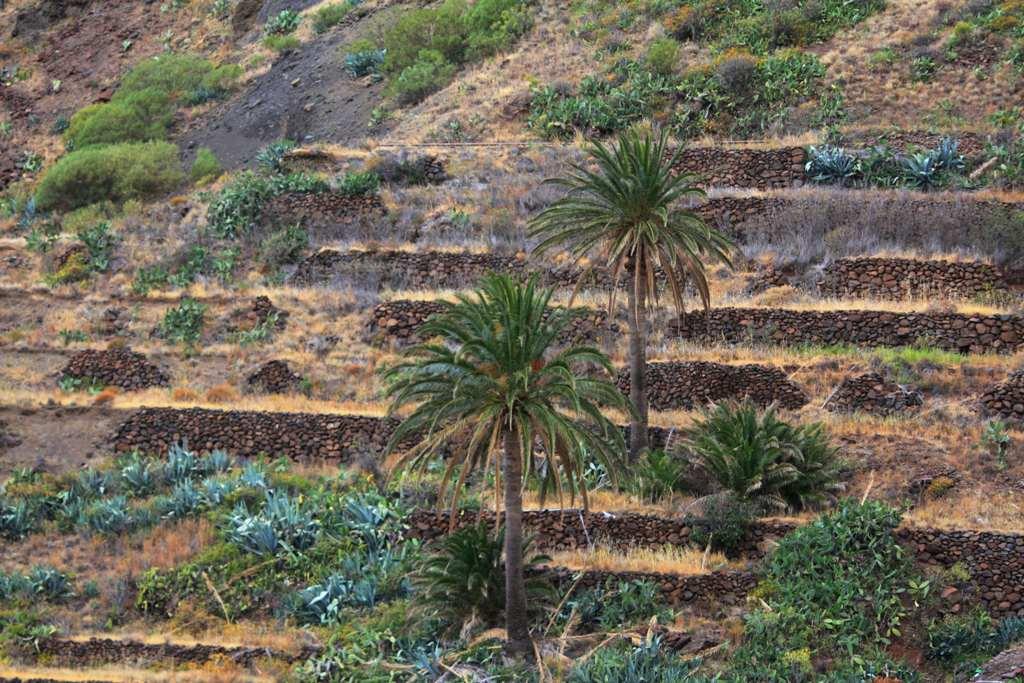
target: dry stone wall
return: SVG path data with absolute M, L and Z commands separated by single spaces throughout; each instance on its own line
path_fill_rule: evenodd
M 969 571 L 975 595 L 952 594 L 946 597 L 944 611 L 958 613 L 972 603 L 979 603 L 995 617 L 1017 616 L 1024 617 L 1024 535 L 966 530 L 943 530 L 909 527 L 902 527 L 896 533 L 898 540 L 912 551 L 917 562 L 921 564 L 948 567 L 958 563 Z
M 417 331 L 431 316 L 441 312 L 444 308 L 443 302 L 436 301 L 395 300 L 378 304 L 371 313 L 367 326 L 367 332 L 370 340 L 378 343 L 389 342 L 404 344 L 419 341 Z M 579 314 L 572 319 L 563 332 L 561 340 L 567 343 L 595 343 L 603 332 L 611 332 L 617 329 L 617 324 L 608 325 L 605 311 L 579 308 Z
M 682 315 L 669 331 L 685 339 L 715 342 L 744 343 L 768 343 L 788 345 L 813 344 L 849 344 L 866 347 L 898 347 L 922 343 L 946 350 L 964 353 L 1015 352 L 1024 340 L 1024 317 L 1011 315 L 972 315 L 952 313 L 907 313 L 860 310 L 826 311 L 805 311 L 782 309 L 716 308 L 706 315 L 702 310 Z
M 1019 370 L 1009 375 L 1007 379 L 988 390 L 980 397 L 979 402 L 981 410 L 984 415 L 1017 421 L 1024 420 L 1024 370 Z
M 889 415 L 920 407 L 923 403 L 923 397 L 921 393 L 887 380 L 878 373 L 871 372 L 858 376 L 844 379 L 824 404 L 824 408 L 829 411 L 850 413 L 859 411 L 879 415 Z
M 59 638 L 47 638 L 39 641 L 37 649 L 40 655 L 44 655 L 55 664 L 68 667 L 85 667 L 108 663 L 139 662 L 156 662 L 200 665 L 215 659 L 227 659 L 244 668 L 252 667 L 259 660 L 269 658 L 286 662 L 302 661 L 316 655 L 322 649 L 317 646 L 305 646 L 296 654 L 280 652 L 258 647 L 227 647 L 204 644 L 185 645 L 170 643 L 151 644 L 130 640 L 95 638 L 84 640 L 71 640 Z
M 675 160 L 673 171 L 695 174 L 703 186 L 754 188 L 759 189 L 798 187 L 804 184 L 804 164 L 807 152 L 801 147 L 791 147 L 770 149 L 707 148 L 699 147 L 684 149 Z
M 960 262 L 887 258 L 854 258 L 836 260 L 827 266 L 819 283 L 819 291 L 824 296 L 840 298 L 851 297 L 896 299 L 938 296 L 957 298 L 971 298 L 1007 289 L 1008 285 L 1000 270 L 988 264 L 977 262 Z
M 808 403 L 808 396 L 780 370 L 757 364 L 743 365 L 730 365 L 701 361 L 688 362 L 664 362 L 647 364 L 647 391 L 651 408 L 656 410 L 691 409 L 726 399 L 748 399 L 761 406 L 773 403 L 785 409 L 796 409 Z M 628 396 L 630 387 L 629 372 L 625 369 L 618 375 L 617 386 Z
M 538 548 L 551 551 L 569 550 L 597 544 L 621 549 L 664 545 L 689 546 L 692 527 L 681 518 L 667 518 L 635 513 L 586 512 L 579 509 L 561 510 L 528 510 L 523 512 L 523 521 Z M 753 525 L 745 541 L 738 550 L 738 554 L 749 557 L 762 557 L 769 540 L 781 538 L 797 527 L 793 523 L 765 520 Z M 430 541 L 447 534 L 450 528 L 448 511 L 416 510 L 406 521 L 408 526 L 407 537 Z M 479 520 L 492 527 L 494 522 L 494 511 L 460 511 L 456 518 L 456 529 L 476 524 Z
M 383 450 L 396 424 L 394 420 L 366 416 L 242 411 L 224 411 L 204 409 L 143 408 L 131 415 L 117 430 L 113 439 L 114 451 L 119 452 L 138 450 L 147 453 L 165 453 L 170 446 L 185 441 L 188 446 L 201 452 L 222 449 L 240 457 L 281 456 L 297 459 L 325 458 L 341 460 L 364 452 L 379 453 Z
M 352 197 L 338 192 L 304 193 L 300 192 L 281 193 L 264 204 L 261 214 L 261 221 L 267 225 L 284 225 L 301 223 L 308 229 L 321 230 L 348 223 L 363 218 L 383 215 L 386 211 L 378 196 L 372 195 Z
M 292 371 L 290 367 L 284 360 L 271 360 L 266 363 L 248 377 L 246 381 L 248 386 L 254 390 L 266 393 L 284 394 L 297 392 L 301 387 L 303 378 Z
M 159 368 L 145 358 L 142 354 L 134 352 L 127 348 L 112 348 L 104 350 L 84 350 L 74 354 L 62 371 L 62 375 L 85 380 L 93 379 L 105 386 L 115 386 L 127 391 L 139 390 L 151 387 L 168 386 L 169 377 Z

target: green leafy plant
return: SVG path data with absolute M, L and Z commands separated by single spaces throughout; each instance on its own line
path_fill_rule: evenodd
M 674 72 L 679 58 L 679 43 L 670 37 L 663 37 L 652 42 L 647 51 L 646 60 L 647 65 L 653 73 L 660 75 L 669 75 Z
M 362 50 L 346 53 L 345 58 L 345 68 L 353 77 L 360 78 L 372 74 L 378 73 L 384 64 L 386 50 L 370 48 Z
M 300 14 L 296 11 L 291 9 L 284 9 L 269 19 L 264 26 L 264 32 L 269 35 L 284 35 L 292 33 L 297 29 L 301 22 L 302 18 Z
M 983 446 L 995 459 L 996 467 L 1001 470 L 1008 466 L 1007 457 L 1008 450 L 1012 440 L 1007 432 L 1007 426 L 1005 422 L 1000 420 L 990 420 L 986 424 L 982 433 L 981 442 Z
M 369 171 L 367 172 L 350 172 L 341 177 L 338 182 L 337 191 L 347 196 L 366 196 L 374 194 L 378 191 L 380 183 L 380 177 L 376 172 Z
M 841 148 L 826 145 L 819 147 L 811 146 L 808 150 L 808 160 L 805 165 L 805 172 L 810 179 L 819 184 L 831 184 L 846 185 L 851 183 L 860 173 L 860 168 L 858 158 Z
M 645 500 L 655 502 L 671 496 L 675 492 L 683 490 L 683 477 L 685 469 L 685 463 L 662 450 L 655 449 L 646 452 L 631 469 L 634 476 L 632 486 L 639 496 Z
M 402 70 L 394 79 L 390 88 L 398 103 L 402 105 L 415 104 L 444 87 L 452 78 L 457 70 L 457 66 L 448 62 L 443 54 L 436 50 L 422 50 L 414 63 Z
M 202 330 L 207 306 L 191 298 L 185 298 L 178 306 L 168 309 L 161 324 L 161 332 L 168 341 L 181 343 L 188 347 L 194 346 L 199 340 Z
M 969 663 L 976 664 L 999 653 L 1013 643 L 1024 638 L 1024 618 L 1010 617 L 999 622 L 995 620 L 982 608 L 976 608 L 963 614 L 950 615 L 943 619 L 930 622 L 927 629 L 927 657 L 951 665 Z
M 697 680 L 694 673 L 700 661 L 684 661 L 662 648 L 660 638 L 650 635 L 638 646 L 615 646 L 603 647 L 585 662 L 576 665 L 571 669 L 567 678 L 568 683 L 605 683 L 611 681 L 618 683 L 672 683 L 679 681 Z
M 710 547 L 714 550 L 730 555 L 736 554 L 747 539 L 749 530 L 757 515 L 758 510 L 756 505 L 730 494 L 714 496 L 703 504 L 703 512 L 698 516 L 686 516 L 691 528 L 690 540 L 699 547 Z
M 190 170 L 190 178 L 195 183 L 200 183 L 207 182 L 214 179 L 222 173 L 222 166 L 213 151 L 207 147 L 200 147 L 197 152 Z
M 313 28 L 316 33 L 324 33 L 340 23 L 357 3 L 352 0 L 332 3 L 320 6 L 313 15 Z
M 88 340 L 88 337 L 86 333 L 80 330 L 62 329 L 57 333 L 65 347 L 74 342 L 84 342 Z
M 110 230 L 110 224 L 106 222 L 100 222 L 78 232 L 78 238 L 88 251 L 89 255 L 88 267 L 94 272 L 103 273 L 108 269 L 113 250 L 117 242 L 117 238 Z
M 287 192 L 306 193 L 324 192 L 329 188 L 325 182 L 315 177 L 304 174 L 275 175 L 270 177 L 249 172 L 242 172 L 235 180 L 220 191 L 210 204 L 207 211 L 207 224 L 211 232 L 218 237 L 225 239 L 233 239 L 254 229 L 260 220 L 264 204 L 273 197 Z
M 700 464 L 721 487 L 743 499 L 753 501 L 768 507 L 802 509 L 830 499 L 842 487 L 838 481 L 839 463 L 822 425 L 817 423 L 795 427 L 777 418 L 772 407 L 763 412 L 753 403 L 746 401 L 742 403 L 721 403 L 703 414 L 687 432 L 686 447 L 696 455 Z
M 483 524 L 468 526 L 444 537 L 427 557 L 414 582 L 424 603 L 432 610 L 443 615 L 457 627 L 467 620 L 477 618 L 488 624 L 497 623 L 505 603 L 505 582 L 503 558 L 504 528 L 495 531 Z M 531 576 L 525 583 L 529 601 L 534 604 L 550 596 L 550 584 L 541 576 Z M 538 566 L 550 558 L 531 553 L 527 541 L 523 547 L 525 568 Z
M 295 148 L 296 144 L 290 140 L 280 140 L 265 147 L 257 154 L 256 159 L 257 163 L 267 171 L 274 173 L 281 173 L 283 170 L 283 163 L 285 155 L 290 151 Z
M 267 236 L 260 244 L 260 259 L 268 268 L 275 270 L 286 264 L 295 263 L 309 246 L 309 237 L 305 230 L 299 225 L 292 225 L 276 231 Z

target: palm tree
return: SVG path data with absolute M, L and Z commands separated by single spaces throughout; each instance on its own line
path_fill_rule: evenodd
M 426 339 L 440 338 L 441 342 L 428 342 L 409 349 L 405 360 L 385 371 L 392 414 L 407 405 L 414 408 L 391 435 L 388 452 L 410 439 L 416 443 L 398 463 L 422 467 L 446 446 L 460 444 L 449 456 L 440 489 L 442 499 L 457 473 L 451 496 L 453 526 L 459 494 L 472 470 L 494 470 L 495 513 L 504 497 L 505 539 L 505 613 L 509 652 L 522 656 L 532 655 L 527 615 L 523 565 L 522 492 L 525 472 L 537 472 L 541 497 L 554 490 L 562 501 L 564 488 L 568 487 L 572 500 L 579 490 L 586 508 L 587 500 L 583 479 L 583 457 L 593 455 L 613 471 L 625 446 L 620 430 L 602 414 L 601 407 L 627 409 L 626 402 L 610 380 L 592 373 L 595 367 L 609 378 L 614 377 L 610 360 L 593 347 L 571 347 L 553 350 L 555 340 L 574 314 L 567 309 L 548 308 L 551 290 L 537 289 L 535 277 L 523 285 L 506 276 L 488 275 L 473 295 L 462 295 L 422 327 Z M 535 458 L 534 445 L 543 445 L 547 457 Z M 498 453 L 503 452 L 503 467 L 498 464 Z
M 579 264 L 585 257 L 596 256 L 594 263 L 583 271 L 576 286 L 577 291 L 594 267 L 608 268 L 613 280 L 608 303 L 611 318 L 620 279 L 628 277 L 630 399 L 635 409 L 630 425 L 630 457 L 634 461 L 647 446 L 646 346 L 648 310 L 659 302 L 659 268 L 679 312 L 685 312 L 684 293 L 687 282 L 694 284 L 706 311 L 710 306 L 710 293 L 705 271 L 705 260 L 714 259 L 731 266 L 728 255 L 731 242 L 692 211 L 679 206 L 681 200 L 704 196 L 704 192 L 693 185 L 693 176 L 672 173 L 678 152 L 669 155 L 667 134 L 630 132 L 621 135 L 616 146 L 610 149 L 598 141 L 587 150 L 598 168 L 594 172 L 582 164 L 573 164 L 569 176 L 544 181 L 565 188 L 568 194 L 530 220 L 530 236 L 542 239 L 534 251 L 540 253 L 557 246 L 566 246 Z

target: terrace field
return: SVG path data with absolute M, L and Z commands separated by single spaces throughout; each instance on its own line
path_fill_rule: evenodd
M 767 3 L 738 0 L 447 0 L 420 4 L 392 0 L 0 0 L 0 681 L 938 681 L 1024 679 L 1024 5 L 1018 0 L 783 0 Z M 702 246 L 692 261 L 630 257 L 618 264 L 598 247 L 574 253 L 579 217 L 549 249 L 538 227 L 566 200 L 565 187 L 545 181 L 585 170 L 602 174 L 594 143 L 624 154 L 631 140 L 654 141 L 661 182 L 688 186 L 657 218 L 687 216 L 697 241 L 721 239 L 724 259 Z M 427 377 L 442 414 L 478 385 L 525 404 L 553 392 L 595 392 L 593 412 L 558 393 L 557 412 L 588 425 L 547 439 L 553 421 L 474 413 L 459 423 L 417 422 L 424 393 L 401 394 L 411 377 Z M 538 315 L 503 316 L 500 285 L 527 299 L 525 281 L 551 293 Z M 468 339 L 443 325 L 483 309 Z M 510 350 L 548 333 L 540 353 L 527 358 Z M 508 363 L 480 361 L 486 338 Z M 635 285 L 650 294 L 638 325 Z M 561 369 L 559 353 L 590 349 Z

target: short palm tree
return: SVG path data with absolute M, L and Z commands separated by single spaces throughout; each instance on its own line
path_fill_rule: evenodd
M 609 360 L 595 347 L 570 347 L 554 350 L 555 341 L 574 315 L 569 309 L 549 308 L 550 290 L 537 289 L 535 278 L 524 284 L 505 276 L 488 275 L 474 295 L 462 295 L 422 327 L 426 339 L 441 339 L 410 348 L 404 361 L 385 371 L 392 414 L 407 405 L 414 408 L 393 432 L 388 451 L 411 439 L 416 444 L 404 454 L 398 465 L 423 466 L 447 446 L 460 444 L 448 458 L 440 493 L 443 499 L 452 480 L 452 522 L 459 494 L 473 469 L 494 470 L 496 512 L 503 497 L 505 526 L 505 613 L 509 651 L 526 657 L 532 653 L 527 615 L 523 565 L 522 492 L 525 472 L 537 472 L 542 496 L 555 490 L 561 499 L 565 487 L 573 498 L 578 490 L 587 506 L 583 477 L 584 456 L 592 455 L 614 471 L 625 445 L 620 430 L 600 412 L 602 407 L 627 409 L 626 402 L 609 378 L 615 376 Z M 542 445 L 546 453 L 544 460 L 535 457 L 535 445 Z
M 606 268 L 613 278 L 608 304 L 611 317 L 619 283 L 627 278 L 630 337 L 630 398 L 635 411 L 630 426 L 630 456 L 634 461 L 647 446 L 646 352 L 648 327 L 646 314 L 659 300 L 659 269 L 679 313 L 685 311 L 684 292 L 688 281 L 694 285 L 706 310 L 710 305 L 710 293 L 705 271 L 705 260 L 717 260 L 729 265 L 730 241 L 693 212 L 679 205 L 685 199 L 704 196 L 704 192 L 693 185 L 693 176 L 672 172 L 678 151 L 670 155 L 667 134 L 628 132 L 621 135 L 612 149 L 598 142 L 588 150 L 597 170 L 575 163 L 569 176 L 545 181 L 565 189 L 568 193 L 530 221 L 530 236 L 541 240 L 535 250 L 540 253 L 557 246 L 567 247 L 578 263 L 588 257 L 596 257 L 593 264 L 581 274 L 577 290 L 594 267 Z

